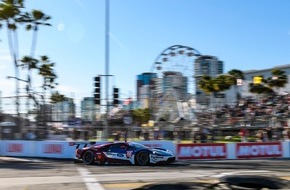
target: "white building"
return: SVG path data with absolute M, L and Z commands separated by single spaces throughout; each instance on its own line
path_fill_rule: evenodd
M 233 87 L 229 90 L 226 92 L 224 101 L 222 102 L 229 104 L 235 104 L 237 100 L 236 94 L 238 91 L 241 95 L 241 97 L 254 96 L 256 96 L 256 94 L 253 94 L 249 92 L 249 84 L 253 82 L 253 77 L 262 75 L 265 79 L 271 77 L 272 77 L 272 73 L 271 73 L 273 69 L 278 69 L 284 71 L 285 73 L 288 77 L 288 81 L 287 85 L 283 88 L 279 89 L 279 92 L 277 93 L 282 93 L 287 92 L 285 93 L 290 93 L 290 64 L 286 65 L 282 65 L 271 68 L 258 70 L 251 70 L 243 71 L 245 79 L 243 80 L 242 85 L 238 86 L 237 87 L 236 89 Z

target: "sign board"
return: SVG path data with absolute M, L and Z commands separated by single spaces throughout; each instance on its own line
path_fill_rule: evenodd
M 263 158 L 268 157 L 266 158 L 275 157 L 282 157 L 283 152 L 282 150 L 282 146 L 281 142 L 270 142 L 268 143 L 262 142 L 260 143 L 237 143 L 236 146 L 236 155 L 237 159 L 242 158 Z
M 226 159 L 227 155 L 227 147 L 225 143 L 206 143 L 202 144 L 177 144 L 177 156 L 178 160 L 183 160 L 202 159 Z

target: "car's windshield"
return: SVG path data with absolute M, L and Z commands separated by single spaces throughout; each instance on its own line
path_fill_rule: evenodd
M 133 142 L 130 142 L 129 145 L 134 147 L 139 148 L 145 149 L 150 148 L 142 144 Z

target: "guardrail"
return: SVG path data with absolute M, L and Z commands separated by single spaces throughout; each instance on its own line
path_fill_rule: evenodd
M 2 140 L 0 143 L 0 156 L 26 157 L 52 158 L 57 158 L 70 159 L 74 158 L 76 146 L 74 146 L 74 142 L 64 141 L 35 141 L 13 140 Z M 175 144 L 171 141 L 139 141 L 137 142 L 152 148 L 165 148 L 171 150 L 175 152 Z M 108 141 L 98 141 L 95 143 L 96 145 L 105 143 Z M 83 141 L 78 142 L 85 144 L 90 142 Z
M 170 150 L 175 153 L 178 160 L 189 160 L 212 159 L 239 159 L 262 158 L 290 158 L 290 141 L 278 142 L 231 143 L 200 143 L 176 144 L 172 141 L 139 141 L 137 142 L 152 148 L 165 148 Z M 0 156 L 24 157 L 51 158 L 74 159 L 75 147 L 73 142 L 65 141 L 33 141 L 11 140 L 0 140 Z M 94 144 L 102 144 L 108 141 L 98 141 Z M 83 143 L 89 143 L 84 141 Z

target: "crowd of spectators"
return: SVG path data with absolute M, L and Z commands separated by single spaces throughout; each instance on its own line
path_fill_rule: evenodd
M 284 94 L 282 95 L 274 95 L 259 97 L 260 96 L 254 97 L 250 96 L 250 97 L 241 98 L 236 105 L 225 105 L 215 109 L 214 111 L 205 111 L 196 113 L 197 120 L 198 124 L 208 126 L 215 126 L 219 127 L 228 126 L 234 128 L 250 128 L 255 127 L 255 129 L 259 128 L 259 130 L 255 130 L 255 134 L 251 134 L 248 131 L 248 135 L 254 135 L 261 141 L 269 141 L 273 139 L 290 139 L 290 130 L 288 125 L 288 121 L 290 118 L 290 94 Z M 240 136 L 242 137 L 243 141 L 246 141 L 245 137 L 247 136 L 246 133 L 243 136 L 241 133 L 244 131 L 240 131 Z
M 255 137 L 257 141 L 265 142 L 275 140 L 285 140 L 290 139 L 290 130 L 288 124 L 288 119 L 290 122 L 290 94 L 286 94 L 282 95 L 278 95 L 250 97 L 241 98 L 235 105 L 228 105 L 228 104 L 218 107 L 213 110 L 207 109 L 200 112 L 195 112 L 198 127 L 199 125 L 199 130 L 192 133 L 189 131 L 175 130 L 171 133 L 168 131 L 158 131 L 152 130 L 151 132 L 148 130 L 141 132 L 138 136 L 145 140 L 154 139 L 154 140 L 161 139 L 186 139 L 190 138 L 194 141 L 205 142 L 209 142 L 209 135 L 212 141 L 215 136 L 207 129 L 214 127 L 217 129 L 225 127 L 236 128 L 238 129 L 235 135 L 240 137 L 242 142 L 247 142 L 249 136 Z M 87 140 L 93 137 L 97 133 L 91 128 L 83 128 L 80 130 L 74 129 L 70 131 L 61 131 L 61 134 L 73 139 L 83 139 Z M 116 140 L 121 138 L 127 140 L 127 138 L 132 138 L 132 132 L 129 133 L 130 129 L 127 130 L 117 130 L 112 132 L 113 138 Z M 35 140 L 40 135 L 29 129 L 25 135 L 26 140 Z M 58 135 L 58 131 L 54 131 L 53 134 Z
M 223 106 L 217 108 L 213 111 L 207 111 L 207 110 L 200 112 L 196 113 L 197 120 L 199 124 L 206 123 L 212 125 L 229 125 L 233 126 L 238 125 L 255 125 L 261 123 L 266 124 L 262 121 L 270 122 L 273 118 L 279 119 L 286 118 L 290 115 L 290 95 L 286 95 L 273 95 L 265 97 L 253 97 L 251 96 L 240 99 L 238 103 L 234 105 L 229 105 L 227 104 Z M 285 126 L 285 123 L 279 123 Z

